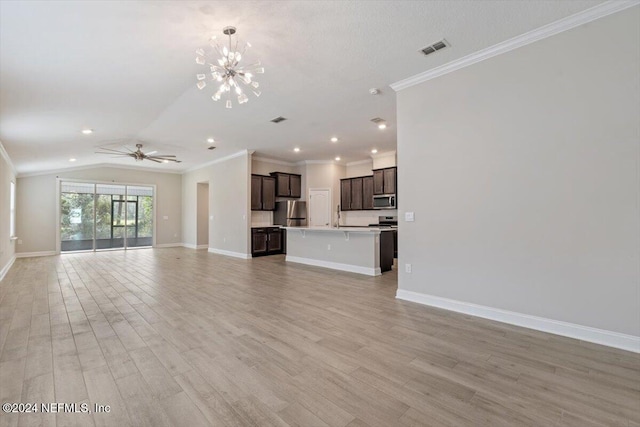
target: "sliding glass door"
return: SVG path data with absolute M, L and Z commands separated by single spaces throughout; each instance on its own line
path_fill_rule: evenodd
M 60 248 L 62 252 L 87 250 L 98 250 L 121 249 L 153 246 L 153 206 L 154 188 L 146 186 L 133 186 L 116 184 L 82 183 L 61 181 L 61 219 L 60 228 L 61 244 Z

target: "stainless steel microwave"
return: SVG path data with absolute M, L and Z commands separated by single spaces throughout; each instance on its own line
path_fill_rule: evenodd
M 373 195 L 373 209 L 396 209 L 396 194 L 388 194 L 384 195 Z

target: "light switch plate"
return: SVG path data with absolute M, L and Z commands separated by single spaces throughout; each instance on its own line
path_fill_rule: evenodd
M 167 216 L 163 216 L 163 220 L 167 220 L 170 218 Z
M 405 221 L 408 222 L 413 222 L 414 220 L 414 212 L 405 212 Z

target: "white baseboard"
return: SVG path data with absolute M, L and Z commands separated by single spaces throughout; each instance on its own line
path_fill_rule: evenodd
M 41 251 L 39 252 L 26 252 L 16 253 L 15 256 L 17 258 L 39 257 L 56 255 L 59 254 L 55 251 Z
M 227 256 L 239 258 L 244 259 L 250 259 L 252 255 L 236 252 L 230 251 L 214 248 L 208 248 L 208 252 Z
M 0 281 L 2 281 L 14 263 L 16 259 L 16 255 L 12 256 L 8 263 L 0 270 Z
M 181 246 L 183 246 L 186 248 L 197 250 L 208 249 L 208 245 L 207 244 L 203 245 L 197 245 L 186 243 L 185 243 Z
M 501 322 L 585 341 L 634 352 L 640 354 L 640 337 L 575 324 L 484 306 L 410 291 L 398 289 L 396 298 L 413 302 Z
M 287 255 L 285 261 L 315 266 L 344 271 L 362 274 L 372 276 L 376 276 L 381 275 L 381 268 L 375 268 L 365 267 L 347 264 L 338 263 L 327 261 L 297 257 Z
M 163 244 L 157 244 L 152 247 L 157 248 L 163 248 L 178 247 L 182 247 L 185 245 L 182 243 L 165 243 Z

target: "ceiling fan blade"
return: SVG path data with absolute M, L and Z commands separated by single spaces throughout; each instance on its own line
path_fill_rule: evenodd
M 152 151 L 148 153 L 146 153 L 147 156 L 151 155 L 158 152 L 156 151 L 158 150 L 153 150 L 155 151 Z
M 158 163 L 162 163 L 161 162 L 160 160 L 152 159 L 154 158 L 145 157 L 145 159 Z
M 129 154 L 125 151 L 112 149 L 108 148 L 101 147 L 97 148 L 100 150 L 113 152 L 121 154 Z
M 149 157 L 160 159 L 169 159 L 177 157 L 174 155 L 154 155 L 152 156 L 146 156 Z

